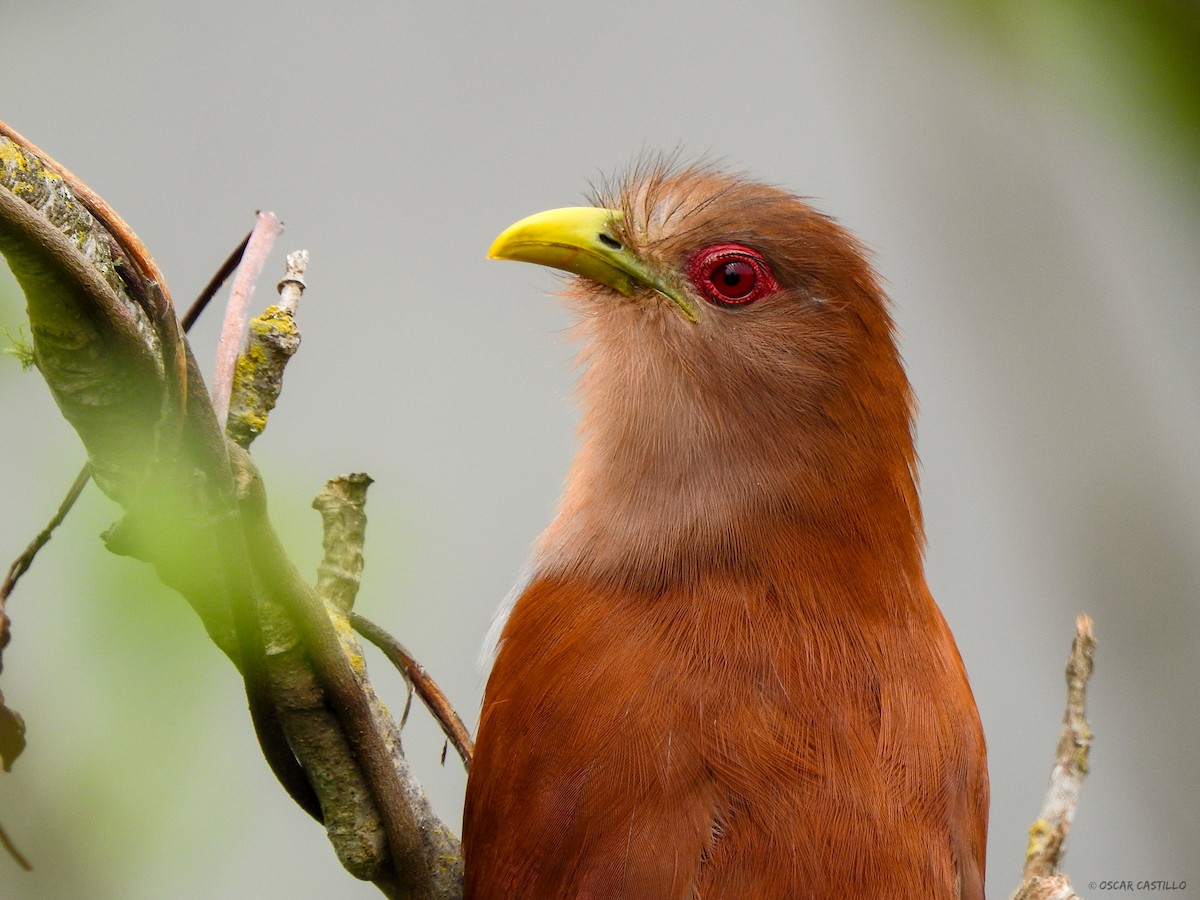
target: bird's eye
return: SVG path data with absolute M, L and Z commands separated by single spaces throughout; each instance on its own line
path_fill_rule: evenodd
M 691 256 L 687 266 L 689 277 L 698 291 L 709 301 L 718 305 L 747 305 L 777 291 L 779 287 L 768 265 L 761 254 L 742 245 L 724 244 L 706 248 Z

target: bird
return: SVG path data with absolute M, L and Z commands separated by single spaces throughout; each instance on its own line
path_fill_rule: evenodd
M 574 314 L 579 345 L 580 441 L 554 518 L 534 545 L 526 579 L 504 616 L 483 700 L 464 807 L 465 898 L 720 900 L 755 898 L 983 898 L 989 789 L 984 735 L 961 655 L 926 582 L 912 391 L 901 360 L 890 302 L 861 242 L 835 220 L 787 190 L 711 166 L 662 158 L 642 161 L 592 191 L 590 205 L 551 210 L 520 220 L 496 237 L 488 257 L 534 263 L 564 271 L 562 295 Z

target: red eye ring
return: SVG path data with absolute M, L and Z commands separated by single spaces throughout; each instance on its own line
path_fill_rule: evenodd
M 750 304 L 779 290 L 778 284 L 763 256 L 750 248 L 736 244 L 722 244 L 708 247 L 692 255 L 688 261 L 687 272 L 692 283 L 706 300 L 718 306 L 742 306 Z

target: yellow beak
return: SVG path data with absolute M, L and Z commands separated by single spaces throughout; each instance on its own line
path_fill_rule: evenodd
M 623 214 L 617 210 L 592 207 L 575 207 L 549 210 L 525 218 L 508 227 L 495 239 L 488 252 L 488 258 L 530 262 L 574 273 L 612 288 L 629 297 L 643 289 L 653 290 L 672 301 L 690 321 L 698 321 L 696 305 L 686 292 L 657 273 L 620 240 L 616 226 L 622 221 Z

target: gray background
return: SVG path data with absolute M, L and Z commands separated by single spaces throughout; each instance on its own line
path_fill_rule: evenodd
M 310 572 L 319 557 L 319 523 L 307 504 L 326 476 L 362 469 L 374 476 L 361 610 L 391 627 L 435 674 L 473 727 L 484 680 L 475 660 L 491 616 L 552 510 L 573 447 L 570 347 L 548 272 L 483 260 L 490 238 L 520 215 L 581 201 L 589 181 L 627 165 L 641 150 L 683 148 L 811 196 L 869 243 L 897 304 L 904 351 L 918 395 L 930 582 L 960 642 L 990 742 L 993 795 L 988 881 L 993 898 L 1011 892 L 1048 773 L 1063 703 L 1062 668 L 1076 612 L 1093 614 L 1101 642 L 1090 705 L 1097 746 L 1066 863 L 1078 889 L 1100 879 L 1180 879 L 1199 897 L 1196 649 L 1200 571 L 1199 241 L 1196 187 L 1119 83 L 1101 44 L 1080 42 L 1065 4 L 1046 5 L 1031 55 L 941 19 L 930 5 L 877 2 L 482 4 L 470 10 L 406 4 L 183 3 L 0 1 L 1 116 L 74 170 L 126 217 L 155 254 L 183 306 L 265 207 L 289 224 L 280 247 L 311 250 L 310 290 L 301 306 L 305 345 L 289 370 L 284 398 L 255 450 L 287 541 Z M 0 820 L 38 869 L 27 875 L 0 855 L 2 898 L 377 897 L 340 871 L 319 830 L 286 800 L 257 754 L 234 669 L 207 643 L 191 612 L 138 564 L 106 555 L 96 538 L 115 508 L 92 489 L 13 596 L 14 635 L 0 688 L 29 721 L 29 751 L 0 782 Z M 0 402 L 4 420 L 0 553 L 6 565 L 50 514 L 83 457 L 39 378 L 0 357 Z M 419 709 L 405 743 L 444 816 L 457 823 L 465 777 Z M 18 329 L 22 305 L 6 271 L 0 274 L 0 326 Z M 393 707 L 403 704 L 401 684 L 376 660 L 372 670 Z M 194 337 L 201 364 L 211 368 L 216 315 Z M 280 252 L 258 296 L 265 304 L 283 261 Z

